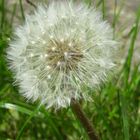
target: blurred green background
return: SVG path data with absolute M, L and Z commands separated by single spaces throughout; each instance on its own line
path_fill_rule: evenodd
M 101 140 L 140 140 L 140 65 L 140 24 L 139 22 L 140 18 L 140 1 L 138 0 L 83 0 L 87 5 L 96 7 L 102 14 L 104 19 L 109 21 L 113 28 L 114 34 L 114 38 L 121 42 L 120 55 L 121 58 L 120 63 L 120 67 L 118 67 L 119 73 L 111 80 L 104 84 L 97 92 L 91 89 L 87 92 L 93 96 L 94 102 L 81 102 L 81 106 L 93 124 Z M 38 103 L 28 103 L 25 98 L 20 95 L 17 87 L 13 85 L 14 80 L 12 73 L 8 70 L 8 66 L 6 60 L 6 50 L 14 28 L 23 23 L 24 19 L 25 13 L 31 13 L 35 8 L 24 0 L 0 0 L 0 140 L 88 140 L 87 135 L 80 123 L 76 118 L 70 107 L 65 109 L 61 109 L 57 111 L 51 109 L 47 110 L 44 106 L 38 107 Z M 31 0 L 35 4 L 46 0 Z

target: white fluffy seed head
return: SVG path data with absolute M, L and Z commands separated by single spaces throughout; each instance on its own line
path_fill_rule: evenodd
M 98 87 L 101 83 L 105 81 L 115 67 L 116 55 L 117 48 L 116 47 L 116 42 L 112 38 L 112 30 L 108 23 L 100 18 L 103 17 L 93 8 L 89 8 L 83 4 L 77 5 L 71 2 L 52 2 L 48 7 L 44 6 L 38 6 L 38 8 L 34 15 L 30 15 L 26 17 L 26 23 L 21 27 L 16 29 L 15 34 L 15 39 L 11 41 L 10 46 L 7 52 L 7 56 L 9 60 L 11 67 L 15 74 L 16 80 L 20 87 L 21 91 L 27 99 L 31 99 L 34 101 L 38 99 L 44 104 L 48 107 L 54 106 L 58 108 L 69 106 L 71 99 L 78 99 L 83 98 L 86 100 L 90 100 L 90 95 L 84 91 L 82 91 L 82 86 L 87 86 L 93 88 Z

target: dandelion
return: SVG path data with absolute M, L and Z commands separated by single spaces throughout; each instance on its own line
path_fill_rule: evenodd
M 9 60 L 11 68 L 15 74 L 16 83 L 20 86 L 20 92 L 29 100 L 35 101 L 39 99 L 41 103 L 45 104 L 48 108 L 52 106 L 57 108 L 69 106 L 72 100 L 73 99 L 77 100 L 81 99 L 90 100 L 91 96 L 87 92 L 82 90 L 85 86 L 92 88 L 96 88 L 109 77 L 115 67 L 116 53 L 117 48 L 116 45 L 116 41 L 113 40 L 112 36 L 112 30 L 110 26 L 107 22 L 102 20 L 102 16 L 93 8 L 89 8 L 83 4 L 76 5 L 75 3 L 69 2 L 52 2 L 47 6 L 39 5 L 33 15 L 26 15 L 24 24 L 16 29 L 14 38 L 11 42 L 7 52 L 7 56 Z

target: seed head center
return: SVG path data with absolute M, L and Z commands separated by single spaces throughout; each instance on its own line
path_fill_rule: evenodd
M 80 44 L 75 42 L 74 40 L 72 41 L 65 40 L 63 39 L 59 39 L 61 40 L 56 40 L 50 41 L 50 42 L 49 46 L 47 50 L 48 58 L 49 65 L 54 69 L 61 70 L 59 69 L 63 70 L 67 71 L 67 72 L 71 70 L 76 69 L 78 65 L 78 63 L 81 59 L 83 56 L 82 52 L 80 48 Z

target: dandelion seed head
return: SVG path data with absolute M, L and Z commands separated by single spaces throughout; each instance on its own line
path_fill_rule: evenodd
M 36 14 L 26 16 L 25 24 L 21 27 L 17 28 L 15 32 L 15 39 L 10 41 L 10 47 L 8 48 L 7 55 L 12 69 L 15 74 L 16 81 L 20 88 L 20 92 L 29 100 L 35 101 L 39 99 L 44 104 L 48 107 L 54 106 L 58 108 L 63 107 L 67 107 L 70 103 L 71 99 L 79 100 L 81 98 L 88 100 L 91 98 L 89 94 L 81 89 L 85 86 L 95 89 L 103 82 L 105 82 L 107 78 L 113 71 L 116 65 L 115 62 L 116 62 L 117 42 L 111 37 L 113 36 L 111 27 L 107 22 L 102 20 L 102 16 L 93 8 L 89 8 L 82 3 L 78 5 L 74 3 L 70 2 L 53 2 L 46 6 L 39 5 L 35 13 Z

